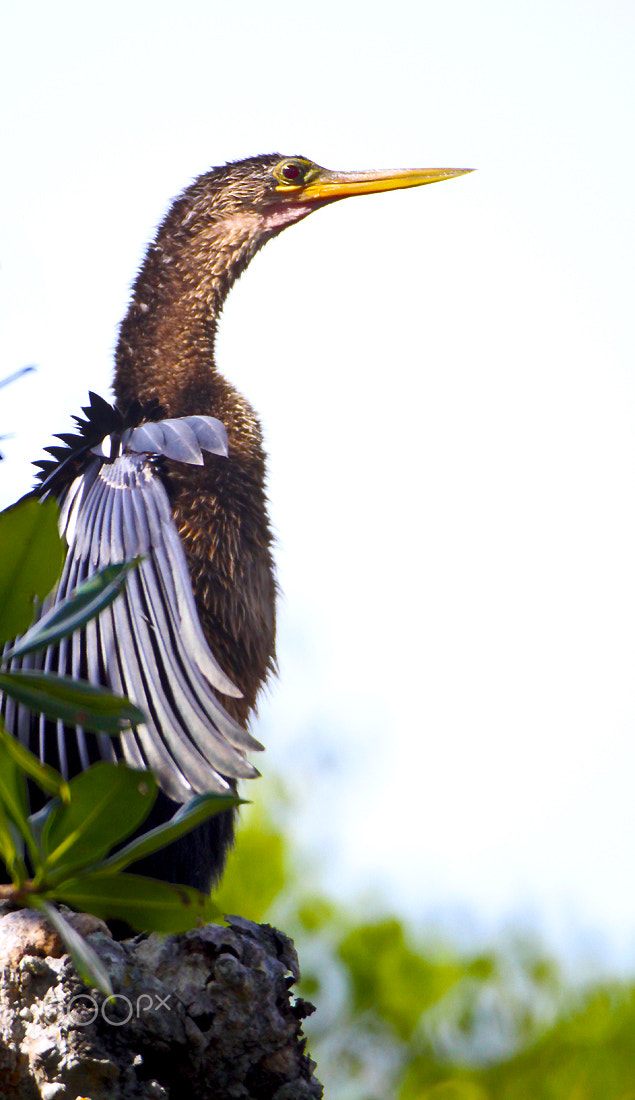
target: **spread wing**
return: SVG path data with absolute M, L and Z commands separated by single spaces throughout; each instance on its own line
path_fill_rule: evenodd
M 43 608 L 43 612 L 69 595 L 77 585 L 104 566 L 141 556 L 139 567 L 129 573 L 123 593 L 86 628 L 40 654 L 25 657 L 18 664 L 88 679 L 129 697 L 146 714 L 147 722 L 118 738 L 96 735 L 39 717 L 35 719 L 23 708 L 5 700 L 6 722 L 25 745 L 68 775 L 98 759 L 124 758 L 133 766 L 151 768 L 167 796 L 182 802 L 196 793 L 229 788 L 228 780 L 256 777 L 259 772 L 245 759 L 245 752 L 263 747 L 225 711 L 217 695 L 241 696 L 208 647 L 198 618 L 185 556 L 163 483 L 156 470 L 156 455 L 199 465 L 203 463 L 202 449 L 226 455 L 224 426 L 209 416 L 151 422 L 113 434 L 92 447 L 83 446 L 82 470 L 61 493 L 60 528 L 69 545 L 61 581 Z M 61 469 L 59 462 L 45 484 Z

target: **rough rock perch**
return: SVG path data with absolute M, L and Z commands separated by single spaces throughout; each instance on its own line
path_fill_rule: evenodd
M 71 917 L 109 968 L 114 991 L 112 999 L 87 989 L 78 978 L 60 940 L 37 912 L 23 910 L 0 915 L 0 1098 L 6 1100 L 195 1100 L 319 1100 L 324 1091 L 313 1075 L 315 1065 L 307 1055 L 300 1021 L 314 1009 L 289 991 L 300 975 L 293 942 L 277 930 L 232 917 L 228 928 L 212 924 L 174 937 L 142 936 L 117 943 L 97 918 Z

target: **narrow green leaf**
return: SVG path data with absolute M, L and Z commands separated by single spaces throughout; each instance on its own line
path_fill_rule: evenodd
M 42 848 L 42 832 L 45 824 L 59 802 L 59 799 L 55 798 L 48 801 L 39 811 L 30 814 L 28 819 L 31 830 L 40 848 Z
M 245 802 L 234 795 L 224 795 L 211 793 L 197 796 L 186 804 L 167 822 L 136 838 L 123 848 L 104 861 L 102 867 L 110 872 L 118 871 L 166 846 L 192 830 L 210 817 Z
M 83 912 L 89 912 L 104 919 L 122 919 L 139 931 L 178 932 L 187 930 L 201 923 L 208 923 L 222 916 L 210 897 L 189 887 L 161 882 L 157 880 L 127 873 L 110 874 L 96 872 L 73 883 L 65 883 L 51 892 L 51 896 Z
M 8 743 L 11 739 L 0 720 L 0 799 L 7 817 L 12 822 L 19 834 L 25 841 L 32 859 L 36 867 L 41 864 L 41 854 L 30 827 L 28 816 L 29 810 L 26 777 L 11 752 L 8 751 Z
M 70 725 L 78 725 L 86 729 L 114 734 L 127 730 L 132 725 L 144 724 L 145 718 L 141 710 L 125 698 L 120 698 L 103 689 L 72 678 L 33 670 L 0 673 L 0 690 L 33 710 L 61 720 Z
M 20 859 L 23 861 L 26 854 L 26 847 L 24 838 L 19 831 L 13 822 L 9 820 L 9 825 L 13 838 L 13 842 Z
M 121 840 L 135 831 L 147 816 L 156 798 L 157 784 L 151 772 L 130 768 L 126 765 L 101 762 L 92 766 L 69 782 L 69 798 L 67 804 L 57 803 L 42 829 L 42 845 L 46 860 L 45 872 L 54 867 L 63 873 L 63 863 L 85 857 L 87 865 L 94 863 Z
M 30 895 L 29 904 L 43 912 L 47 918 L 60 935 L 72 958 L 77 974 L 87 987 L 98 989 L 107 996 L 112 996 L 113 991 L 108 972 L 104 964 L 97 954 L 81 935 L 75 930 L 56 908 L 43 898 L 36 895 Z
M 63 798 L 67 798 L 67 783 L 61 774 L 48 765 L 41 763 L 39 759 L 16 739 L 8 733 L 0 723 L 0 741 L 6 751 L 18 765 L 24 771 L 45 791 Z
M 22 636 L 17 645 L 4 655 L 5 661 L 12 657 L 22 656 L 56 642 L 78 630 L 112 603 L 123 587 L 128 573 L 139 564 L 140 557 L 131 561 L 106 567 L 79 586 L 60 604 L 50 609 Z
M 58 531 L 58 506 L 53 497 L 41 502 L 32 497 L 22 500 L 0 514 L 0 643 L 8 640 L 25 631 L 33 619 L 35 598 L 43 599 L 53 587 L 60 573 L 64 557 L 64 545 Z
M 9 820 L 5 811 L 3 803 L 0 800 L 0 856 L 13 882 L 17 881 L 15 871 L 19 859 L 19 855 L 10 826 Z
M 75 858 L 65 860 L 51 870 L 43 863 L 33 878 L 34 885 L 38 891 L 48 896 L 53 894 L 61 884 L 77 881 L 87 874 L 99 871 L 103 865 L 102 860 L 103 852 L 92 854 L 84 850 Z

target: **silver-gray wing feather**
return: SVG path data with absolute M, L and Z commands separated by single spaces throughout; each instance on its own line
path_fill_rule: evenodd
M 245 758 L 246 751 L 261 749 L 261 745 L 225 711 L 216 693 L 239 698 L 240 692 L 224 672 L 208 646 L 199 621 L 185 555 L 171 511 L 168 496 L 147 452 L 198 465 L 203 462 L 202 449 L 226 455 L 226 438 L 222 424 L 208 417 L 188 417 L 142 425 L 119 438 L 94 448 L 87 466 L 61 497 L 60 529 L 68 541 L 68 552 L 59 585 L 42 610 L 64 599 L 88 576 L 107 565 L 141 556 L 140 565 L 128 575 L 126 586 L 115 602 L 82 630 L 41 654 L 23 658 L 22 667 L 38 667 L 88 679 L 129 697 L 146 714 L 146 723 L 115 739 L 102 735 L 88 737 L 80 727 L 75 732 L 81 767 L 87 767 L 96 757 L 109 760 L 122 756 L 133 766 L 151 767 L 166 795 L 180 802 L 199 792 L 228 789 L 228 780 L 256 777 L 259 773 Z M 40 717 L 36 735 L 27 711 L 7 700 L 7 720 L 19 738 L 43 759 L 52 757 L 46 738 L 55 737 L 55 755 L 63 772 L 66 768 L 68 728 Z

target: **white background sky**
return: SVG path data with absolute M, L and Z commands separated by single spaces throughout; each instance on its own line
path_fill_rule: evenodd
M 624 966 L 635 961 L 635 704 L 635 592 L 633 288 L 634 7 L 625 0 L 474 0 L 292 3 L 112 2 L 106 5 L 5 0 L 0 23 L 2 202 L 0 209 L 0 376 L 31 362 L 39 371 L 0 393 L 0 432 L 11 431 L 0 473 L 0 504 L 30 487 L 29 462 L 82 404 L 89 387 L 108 395 L 116 328 L 147 240 L 173 195 L 209 165 L 258 152 L 302 153 L 329 167 L 475 166 L 479 173 L 433 187 L 341 203 L 285 233 L 260 254 L 228 302 L 218 350 L 219 365 L 261 411 L 271 458 L 270 492 L 282 588 L 280 678 L 262 709 L 263 771 L 276 770 L 298 785 L 298 832 L 326 855 L 329 884 L 342 898 L 367 887 L 416 916 L 494 930 L 513 918 L 533 922 L 561 946 L 578 944 Z

